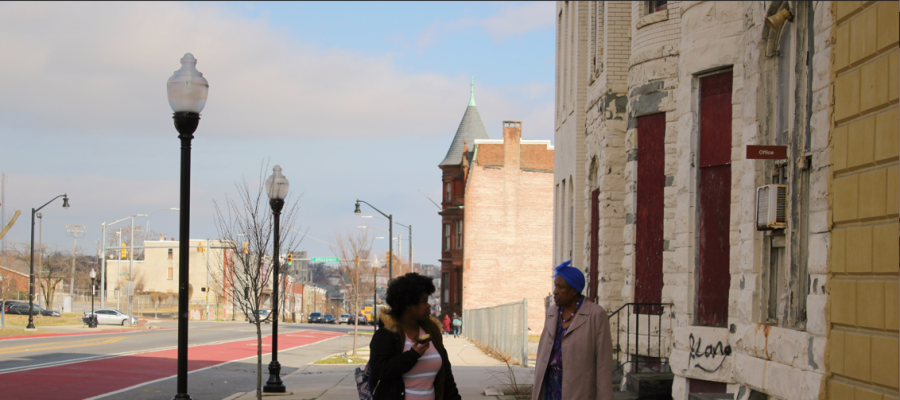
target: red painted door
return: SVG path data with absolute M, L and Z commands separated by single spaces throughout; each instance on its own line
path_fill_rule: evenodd
M 665 182 L 664 168 L 665 150 L 665 112 L 637 118 L 637 135 L 638 139 L 637 160 L 638 164 L 637 179 L 637 199 L 635 282 L 635 292 L 634 301 L 638 303 L 660 303 L 663 284 L 662 273 L 664 192 Z M 648 307 L 638 307 L 638 313 L 645 313 L 657 311 Z
M 730 166 L 732 135 L 732 71 L 722 73 L 701 78 L 700 85 L 700 126 L 698 235 L 699 244 L 698 271 L 699 275 L 697 293 L 698 300 L 697 321 L 700 326 L 726 327 L 727 323 L 730 280 L 730 234 L 731 172 Z
M 599 202 L 600 188 L 591 191 L 591 223 L 590 262 L 589 271 L 590 275 L 589 298 L 590 302 L 598 303 L 599 251 Z

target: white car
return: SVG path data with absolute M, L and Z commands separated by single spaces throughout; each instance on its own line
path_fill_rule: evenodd
M 339 317 L 338 323 L 341 324 L 349 324 L 349 320 L 350 316 L 349 314 L 341 314 Z
M 128 315 L 118 310 L 106 308 L 104 309 L 98 309 L 94 311 L 98 324 L 117 325 L 126 326 L 128 319 Z M 138 321 L 137 317 L 131 316 L 132 320 L 132 325 L 137 325 Z M 89 312 L 85 312 L 83 317 L 90 317 L 91 313 Z

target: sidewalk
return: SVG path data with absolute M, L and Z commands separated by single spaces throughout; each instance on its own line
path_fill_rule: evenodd
M 444 338 L 444 343 L 458 388 L 463 399 L 503 399 L 507 397 L 484 395 L 485 389 L 494 386 L 501 387 L 509 384 L 506 377 L 509 371 L 506 364 L 484 353 L 466 339 Z M 291 366 L 300 368 L 293 373 L 281 378 L 290 393 L 277 395 L 265 393 L 264 397 L 272 399 L 299 400 L 315 399 L 320 400 L 342 400 L 358 398 L 354 371 L 361 364 L 343 365 L 322 365 L 310 364 L 301 366 Z M 518 383 L 532 384 L 533 368 L 525 368 L 513 366 Z M 223 400 L 248 400 L 257 398 L 255 392 L 237 393 Z

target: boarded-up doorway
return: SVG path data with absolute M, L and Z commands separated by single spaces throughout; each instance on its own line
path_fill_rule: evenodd
M 698 269 L 697 292 L 697 325 L 723 327 L 727 326 L 730 277 L 730 234 L 731 173 L 732 121 L 732 71 L 725 72 L 700 78 L 700 134 L 698 197 Z
M 660 303 L 663 284 L 662 262 L 663 242 L 664 195 L 665 179 L 664 171 L 665 149 L 665 113 L 637 117 L 637 136 L 638 140 L 637 159 L 637 200 L 635 280 L 635 294 L 634 301 L 638 303 Z M 637 312 L 642 314 L 659 312 L 656 308 L 638 307 Z

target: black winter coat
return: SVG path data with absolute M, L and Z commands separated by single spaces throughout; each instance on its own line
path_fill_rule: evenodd
M 371 372 L 370 381 L 374 399 L 405 400 L 405 385 L 401 376 L 414 367 L 420 357 L 418 353 L 411 349 L 404 352 L 405 336 L 398 322 L 391 316 L 387 310 L 382 310 L 378 324 L 379 329 L 375 332 L 370 343 L 370 354 L 369 367 Z M 442 359 L 442 365 L 434 381 L 435 400 L 462 400 L 452 374 L 451 367 L 446 350 L 443 345 L 440 324 L 433 318 L 421 325 L 422 329 L 431 335 L 431 343 L 440 355 Z

